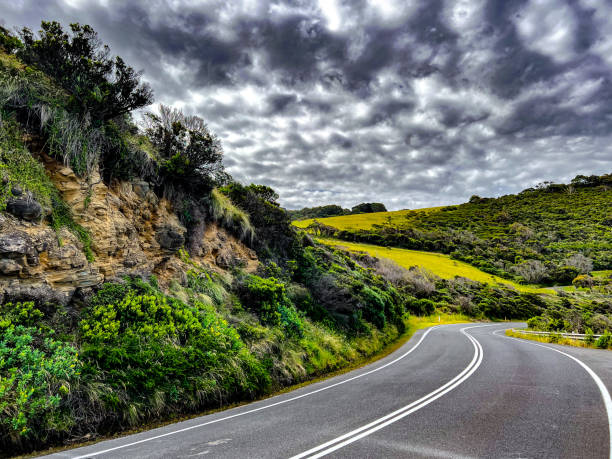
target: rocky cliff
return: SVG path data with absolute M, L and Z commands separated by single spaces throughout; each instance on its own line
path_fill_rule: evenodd
M 108 187 L 96 172 L 87 180 L 77 177 L 72 170 L 45 154 L 40 154 L 39 159 L 44 163 L 47 173 L 72 211 L 75 220 L 90 233 L 93 259 L 88 260 L 78 237 L 66 228 L 56 232 L 44 219 L 45 210 L 28 195 L 19 196 L 19 190 L 15 190 L 17 195 L 7 206 L 7 212 L 0 214 L 0 293 L 4 301 L 25 300 L 53 301 L 65 304 L 76 298 L 86 296 L 92 288 L 106 281 L 128 275 L 157 276 L 162 286 L 166 286 L 173 278 L 182 283 L 182 277 L 189 267 L 176 253 L 184 246 L 186 230 L 175 214 L 169 201 L 156 195 L 146 182 L 120 182 Z M 208 265 L 210 269 L 220 271 L 236 266 L 244 267 L 248 271 L 254 271 L 258 263 L 255 253 L 232 235 L 214 223 L 208 223 L 202 237 L 201 251 L 193 260 Z

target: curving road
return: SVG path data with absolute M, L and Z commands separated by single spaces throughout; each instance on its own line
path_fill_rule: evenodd
M 497 458 L 612 458 L 610 434 L 612 427 L 612 352 L 533 343 L 504 336 L 502 330 L 522 324 L 461 324 L 440 326 L 417 332 L 411 340 L 393 354 L 361 369 L 265 400 L 141 433 L 47 456 L 55 458 L 121 458 L 278 457 L 389 457 L 456 458 L 486 457 Z

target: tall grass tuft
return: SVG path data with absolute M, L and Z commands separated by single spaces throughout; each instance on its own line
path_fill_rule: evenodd
M 255 230 L 250 221 L 248 214 L 234 205 L 228 197 L 227 197 L 216 188 L 211 191 L 211 203 L 210 208 L 213 219 L 226 228 L 231 230 L 239 234 L 241 240 L 247 240 L 252 242 L 255 235 Z

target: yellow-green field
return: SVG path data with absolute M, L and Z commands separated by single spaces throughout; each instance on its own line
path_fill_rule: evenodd
M 603 270 L 601 271 L 594 271 L 591 273 L 594 278 L 605 279 L 610 278 L 611 275 L 612 277 L 612 270 Z
M 445 279 L 451 279 L 457 276 L 464 277 L 479 282 L 491 284 L 505 284 L 512 287 L 521 292 L 538 293 L 548 293 L 553 294 L 554 290 L 523 285 L 486 273 L 466 263 L 452 259 L 447 255 L 436 253 L 417 251 L 398 248 L 389 248 L 366 244 L 355 243 L 326 238 L 317 238 L 318 241 L 332 246 L 343 247 L 352 251 L 363 251 L 373 256 L 392 260 L 406 269 L 415 266 L 420 266 Z
M 406 215 L 410 213 L 419 212 L 431 212 L 439 209 L 442 207 L 434 207 L 411 210 L 403 210 L 387 212 L 368 213 L 333 217 L 321 218 L 316 219 L 320 223 L 342 230 L 351 229 L 367 229 L 376 224 L 381 225 L 386 223 L 390 223 L 394 225 L 401 225 L 406 223 Z M 295 221 L 292 224 L 300 228 L 305 228 L 311 224 L 315 219 L 310 219 L 305 220 Z

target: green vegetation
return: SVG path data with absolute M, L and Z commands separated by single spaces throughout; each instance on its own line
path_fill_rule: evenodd
M 93 120 L 107 121 L 152 103 L 152 92 L 149 86 L 140 82 L 140 75 L 130 67 L 118 56 L 113 59 L 109 57 L 110 50 L 108 46 L 102 46 L 96 32 L 90 26 L 74 23 L 70 25 L 71 33 L 66 33 L 58 22 L 43 21 L 37 37 L 27 28 L 23 28 L 20 33 L 21 43 L 16 43 L 17 55 L 22 62 L 34 66 L 48 75 L 71 95 L 68 104 L 69 109 L 82 115 L 89 114 Z
M 299 210 L 286 210 L 292 220 L 299 220 L 331 217 L 351 214 L 349 209 L 344 209 L 337 205 L 326 205 L 324 206 L 320 206 L 309 208 L 306 207 Z
M 555 293 L 550 289 L 544 289 L 520 284 L 482 271 L 466 263 L 451 258 L 447 255 L 429 252 L 424 252 L 405 249 L 375 246 L 368 244 L 355 243 L 326 238 L 318 238 L 317 240 L 325 244 L 359 252 L 365 252 L 375 257 L 388 259 L 407 269 L 414 267 L 421 267 L 444 279 L 452 279 L 456 277 L 462 277 L 485 284 L 501 284 L 512 287 L 522 292 L 541 293 Z
M 506 336 L 534 341 L 544 343 L 549 343 L 565 345 L 577 347 L 582 347 L 600 349 L 612 349 L 612 336 L 609 332 L 596 339 L 584 340 L 573 339 L 565 337 L 560 334 L 542 335 L 535 335 L 521 332 L 520 330 L 510 330 L 510 329 L 505 332 Z
M 320 220 L 298 222 L 299 226 L 319 235 L 357 242 L 450 254 L 452 258 L 466 262 L 488 273 L 523 283 L 535 283 L 549 285 L 569 285 L 578 274 L 586 274 L 592 270 L 604 270 L 612 268 L 612 234 L 610 230 L 612 195 L 612 175 L 590 177 L 578 176 L 568 186 L 546 183 L 520 193 L 494 199 L 473 197 L 467 204 L 416 211 L 403 211 L 355 216 L 334 217 Z
M 292 220 L 299 220 L 321 218 L 325 218 L 335 216 L 369 213 L 375 213 L 386 212 L 386 207 L 381 203 L 361 203 L 348 210 L 336 205 L 328 205 L 309 208 L 305 208 L 298 210 L 288 210 L 287 212 L 290 216 Z

